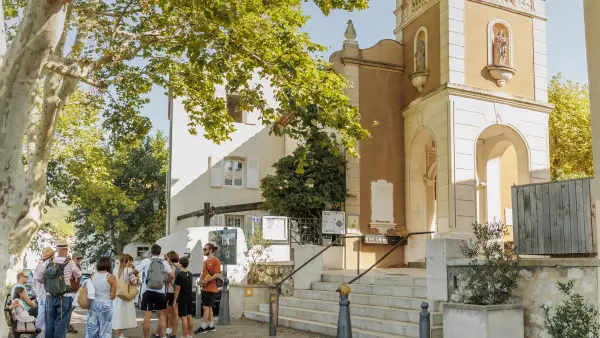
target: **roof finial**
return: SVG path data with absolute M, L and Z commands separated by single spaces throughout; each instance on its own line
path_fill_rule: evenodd
M 346 43 L 351 43 L 355 44 L 357 43 L 355 39 L 356 39 L 357 36 L 352 20 L 348 20 L 347 25 L 347 27 L 345 33 Z

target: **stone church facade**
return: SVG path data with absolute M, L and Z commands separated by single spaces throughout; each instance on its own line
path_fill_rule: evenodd
M 549 181 L 548 119 L 552 106 L 548 104 L 545 0 L 397 0 L 395 40 L 383 40 L 371 47 L 362 49 L 352 22 L 348 22 L 343 49 L 332 54 L 330 58 L 336 72 L 345 75 L 353 84 L 346 92 L 361 114 L 361 122 L 372 135 L 359 143 L 360 158 L 348 158 L 346 211 L 349 220 L 356 220 L 362 233 L 402 234 L 407 232 L 436 231 L 435 237 L 467 238 L 470 234 L 472 224 L 498 220 L 512 226 L 510 186 Z M 384 267 L 424 261 L 426 235 L 410 240 L 406 247 L 390 256 L 379 266 Z M 363 245 L 361 249 L 361 266 L 365 268 L 386 252 L 390 246 Z M 352 268 L 358 245 L 347 244 L 347 268 Z

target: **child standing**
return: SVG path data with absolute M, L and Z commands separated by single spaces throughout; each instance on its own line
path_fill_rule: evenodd
M 179 263 L 181 270 L 177 275 L 175 279 L 175 290 L 173 308 L 178 310 L 178 315 L 182 322 L 182 338 L 191 338 L 193 334 L 192 307 L 193 303 L 192 294 L 192 274 L 187 269 L 190 260 L 186 257 L 179 258 Z

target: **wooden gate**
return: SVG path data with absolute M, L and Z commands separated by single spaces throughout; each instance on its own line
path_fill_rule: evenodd
M 516 186 L 512 187 L 513 224 L 514 242 L 518 254 L 546 255 L 559 254 L 583 254 L 595 252 L 592 218 L 592 204 L 590 192 L 591 178 Z

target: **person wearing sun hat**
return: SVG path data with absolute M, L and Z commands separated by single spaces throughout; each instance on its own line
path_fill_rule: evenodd
M 68 256 L 68 242 L 64 239 L 59 239 L 57 243 L 57 253 L 56 257 L 51 257 L 42 263 L 40 267 L 35 270 L 34 279 L 41 283 L 44 283 L 46 292 L 45 325 L 44 338 L 66 338 L 67 326 L 70 320 L 74 295 L 70 286 L 71 279 L 81 277 L 81 272 L 77 266 Z M 62 270 L 62 276 L 59 275 Z
M 38 304 L 38 313 L 35 324 L 36 328 L 43 332 L 45 327 L 45 321 L 46 293 L 43 283 L 41 283 L 34 278 L 32 283 Z M 54 249 L 49 247 L 45 247 L 42 251 L 41 260 L 34 271 L 34 274 L 43 266 L 46 261 L 53 257 L 55 253 Z

